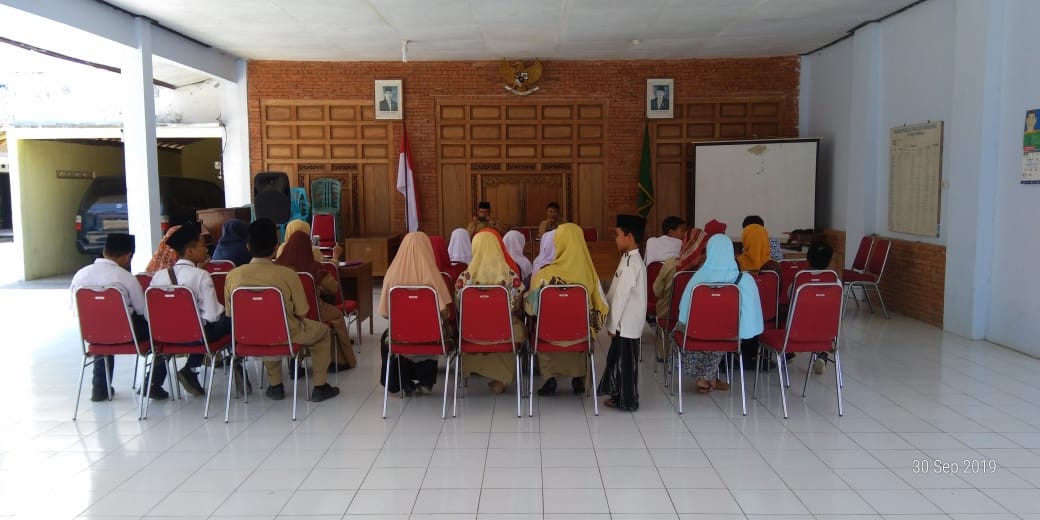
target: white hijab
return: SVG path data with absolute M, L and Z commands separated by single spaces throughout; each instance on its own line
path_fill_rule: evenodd
M 527 241 L 521 233 L 515 230 L 511 230 L 504 235 L 503 242 L 510 255 L 521 271 L 520 275 L 522 279 L 527 279 L 532 273 L 532 263 L 524 254 L 524 249 Z
M 448 249 L 449 255 L 452 262 L 469 264 L 472 259 L 472 251 L 471 238 L 467 230 L 463 228 L 457 228 L 451 233 Z
M 540 248 L 539 253 L 533 263 L 532 274 L 537 272 L 543 267 L 553 262 L 555 255 L 555 244 L 554 242 L 555 230 L 544 233 L 540 240 Z

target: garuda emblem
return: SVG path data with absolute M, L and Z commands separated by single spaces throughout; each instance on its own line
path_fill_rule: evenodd
M 504 88 L 509 91 L 517 95 L 528 95 L 540 89 L 536 84 L 539 80 L 542 74 L 542 67 L 539 61 L 535 60 L 535 62 L 529 66 L 525 66 L 521 61 L 510 62 L 504 59 L 500 65 L 500 75 L 506 84 Z

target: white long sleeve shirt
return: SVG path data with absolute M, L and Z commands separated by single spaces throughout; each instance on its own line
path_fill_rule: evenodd
M 197 267 L 190 260 L 180 259 L 173 266 L 174 272 L 177 278 L 178 285 L 189 288 L 194 294 L 196 307 L 203 322 L 216 322 L 224 312 L 224 307 L 219 303 L 210 273 Z M 152 278 L 150 286 L 165 286 L 172 285 L 168 271 L 164 269 L 156 272 Z
M 658 261 L 663 262 L 672 258 L 678 257 L 682 246 L 682 240 L 666 235 L 649 238 L 646 243 L 646 252 L 645 265 Z
M 610 307 L 606 322 L 607 330 L 611 333 L 619 333 L 623 338 L 637 339 L 641 337 L 646 318 L 647 306 L 647 286 L 645 265 L 639 251 L 636 249 L 623 254 L 611 283 L 607 296 Z
M 98 258 L 90 265 L 84 267 L 77 271 L 70 284 L 70 289 L 73 295 L 78 288 L 85 287 L 92 287 L 111 286 L 116 288 L 123 296 L 131 312 L 147 317 L 144 293 L 135 276 L 115 262 L 105 258 Z

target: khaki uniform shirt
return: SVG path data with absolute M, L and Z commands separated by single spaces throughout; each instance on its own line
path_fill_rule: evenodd
M 225 292 L 226 312 L 229 317 L 233 314 L 231 293 L 238 287 L 256 287 L 267 286 L 274 287 L 280 290 L 283 298 L 290 334 L 296 335 L 302 332 L 303 328 L 302 321 L 309 311 L 309 307 L 304 289 L 296 272 L 289 268 L 275 264 L 269 259 L 254 258 L 250 263 L 236 268 L 228 273 L 225 283 Z

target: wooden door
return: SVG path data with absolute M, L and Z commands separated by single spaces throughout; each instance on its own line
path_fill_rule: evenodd
M 491 205 L 491 213 L 497 220 L 502 228 L 508 229 L 517 225 L 523 218 L 523 192 L 522 185 L 518 183 L 501 183 L 485 187 L 484 197 Z

